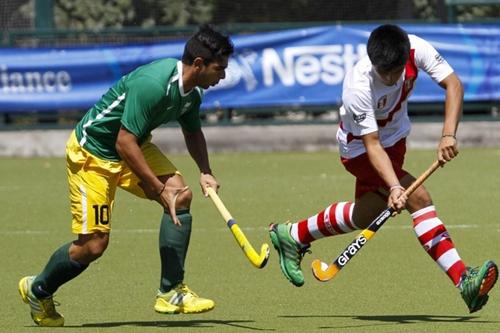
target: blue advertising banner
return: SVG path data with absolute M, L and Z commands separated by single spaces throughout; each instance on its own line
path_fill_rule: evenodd
M 366 52 L 366 42 L 370 32 L 377 25 L 345 24 L 232 36 L 236 51 L 230 62 L 225 79 L 217 86 L 206 91 L 203 108 L 233 108 L 299 106 L 339 105 L 342 91 L 342 81 L 345 74 Z M 49 110 L 85 109 L 94 104 L 107 89 L 122 76 L 138 66 L 163 57 L 181 58 L 185 40 L 144 45 L 25 49 L 7 48 L 0 49 L 0 112 Z M 409 25 L 401 25 L 408 33 L 416 34 L 430 42 L 453 67 L 464 83 L 466 101 L 479 101 L 500 100 L 500 24 L 442 25 Z M 444 100 L 443 91 L 426 75 L 421 75 L 410 101 L 416 102 L 435 102 Z

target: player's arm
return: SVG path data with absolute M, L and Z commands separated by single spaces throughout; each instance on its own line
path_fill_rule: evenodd
M 456 134 L 462 112 L 463 98 L 464 92 L 462 83 L 456 74 L 452 73 L 439 83 L 440 86 L 446 90 L 444 124 L 443 122 L 442 136 L 438 148 L 438 159 L 442 165 L 443 164 L 452 159 L 458 154 Z
M 139 184 L 147 197 L 160 203 L 164 209 L 168 210 L 174 223 L 180 225 L 180 222 L 176 215 L 176 200 L 178 195 L 188 187 L 180 188 L 169 186 L 157 177 L 147 163 L 139 144 L 139 138 L 149 135 L 149 129 L 152 122 L 158 115 L 160 108 L 157 107 L 164 97 L 165 93 L 164 89 L 160 83 L 150 79 L 148 76 L 141 76 L 128 82 L 128 88 L 123 115 L 121 121 L 122 125 L 117 136 L 115 147 L 122 160 L 125 161 L 131 170 L 140 180 Z
M 140 76 L 127 82 L 128 87 L 121 124 L 122 124 L 117 136 L 115 147 L 122 160 L 125 161 L 131 170 L 141 181 L 140 185 L 143 189 L 148 198 L 153 199 L 153 194 L 159 196 L 164 186 L 148 165 L 140 147 L 139 138 L 149 135 L 148 130 L 152 121 L 157 116 L 154 114 L 155 106 L 162 101 L 164 94 L 164 90 L 161 85 L 145 76 Z
M 446 90 L 445 111 L 444 121 L 441 138 L 438 147 L 438 159 L 442 165 L 454 158 L 458 153 L 455 137 L 462 111 L 463 97 L 463 87 L 461 82 L 457 75 L 453 72 L 453 69 L 447 62 L 431 44 L 425 40 L 416 36 L 412 36 L 412 44 L 415 44 L 415 59 L 417 66 L 428 74 L 437 83 Z
M 164 208 L 168 210 L 175 224 L 181 225 L 175 211 L 175 202 L 178 194 L 188 188 L 176 188 L 168 186 L 159 180 L 147 163 L 145 158 L 139 145 L 137 137 L 122 126 L 119 131 L 115 147 L 122 160 L 126 163 L 131 170 L 141 181 L 139 184 L 148 198 L 159 202 Z
M 378 131 L 375 131 L 362 136 L 362 140 L 367 152 L 368 158 L 372 166 L 390 189 L 388 200 L 388 206 L 399 212 L 404 208 L 407 198 L 403 195 L 404 189 L 400 184 L 389 157 L 380 142 L 379 138 Z
M 153 193 L 159 194 L 163 188 L 164 184 L 160 181 L 148 165 L 139 145 L 137 137 L 122 126 L 119 131 L 116 142 L 116 149 L 121 158 L 125 161 L 134 174 L 142 181 L 142 187 L 147 189 L 149 196 Z
M 206 142 L 205 137 L 201 128 L 193 132 L 190 132 L 183 128 L 183 133 L 185 140 L 186 146 L 190 155 L 193 159 L 197 165 L 199 169 L 201 174 L 200 179 L 200 185 L 204 194 L 207 195 L 205 189 L 208 186 L 212 187 L 216 192 L 219 186 L 216 179 L 212 174 L 210 166 Z
M 350 123 L 350 129 L 355 136 L 360 137 L 365 147 L 369 161 L 372 166 L 385 183 L 390 190 L 388 201 L 388 206 L 399 212 L 403 209 L 407 198 L 403 195 L 404 191 L 400 184 L 389 157 L 380 142 L 377 121 L 375 116 L 371 94 L 367 90 L 355 89 L 350 89 L 343 92 L 343 105 L 346 112 L 346 121 Z

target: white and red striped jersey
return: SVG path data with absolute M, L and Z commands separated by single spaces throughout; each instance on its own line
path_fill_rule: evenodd
M 407 108 L 408 99 L 414 88 L 419 68 L 427 73 L 435 82 L 439 83 L 454 71 L 430 43 L 414 35 L 409 35 L 411 49 L 409 59 L 401 76 L 397 83 L 391 86 L 384 85 L 375 71 L 368 56 L 363 57 L 344 77 L 342 100 L 343 104 L 340 109 L 340 122 L 337 134 L 337 140 L 339 144 L 340 155 L 345 158 L 352 158 L 367 152 L 360 137 L 378 130 L 382 147 L 389 147 L 408 135 L 411 127 Z

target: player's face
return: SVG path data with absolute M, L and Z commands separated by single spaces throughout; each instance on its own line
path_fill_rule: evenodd
M 225 71 L 228 66 L 228 57 L 223 57 L 223 58 L 209 63 L 203 66 L 199 74 L 199 80 L 198 85 L 205 89 L 209 88 L 210 86 L 214 86 L 218 84 L 220 80 L 225 79 Z
M 385 71 L 375 67 L 375 70 L 384 85 L 391 86 L 397 83 L 398 79 L 399 80 L 403 73 L 405 66 L 400 66 L 388 71 Z

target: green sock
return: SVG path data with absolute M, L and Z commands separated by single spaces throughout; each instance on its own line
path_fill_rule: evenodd
M 188 209 L 177 211 L 177 216 L 182 225 L 180 226 L 175 225 L 170 215 L 166 213 L 162 217 L 159 236 L 159 244 L 161 264 L 161 273 L 160 292 L 166 292 L 170 290 L 178 284 L 182 282 L 184 278 L 184 264 L 190 238 L 192 221 L 192 217 Z
M 39 298 L 49 297 L 62 285 L 77 276 L 86 269 L 89 265 L 83 265 L 69 258 L 69 249 L 72 243 L 71 242 L 62 246 L 54 252 L 44 269 L 35 279 L 32 286 L 32 291 L 35 296 Z

